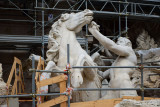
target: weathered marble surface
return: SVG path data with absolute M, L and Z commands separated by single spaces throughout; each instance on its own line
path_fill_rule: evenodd
M 59 20 L 55 22 L 52 26 L 52 28 L 49 33 L 49 39 L 47 55 L 47 61 L 51 61 L 55 62 L 56 66 L 62 71 L 66 69 L 67 61 L 67 44 L 71 45 L 70 46 L 70 65 L 75 66 L 94 66 L 96 65 L 93 61 L 91 57 L 87 54 L 85 50 L 82 49 L 76 38 L 76 32 L 77 34 L 81 30 L 83 26 L 90 23 L 93 18 L 93 12 L 89 10 L 85 10 L 81 12 L 68 14 L 69 13 L 62 14 Z M 70 80 L 71 82 L 71 86 L 75 88 L 77 87 L 82 88 L 101 88 L 101 81 L 99 75 L 97 74 L 97 70 L 99 69 L 86 68 L 84 68 L 79 69 L 71 69 L 71 76 Z M 73 92 L 72 100 L 73 102 L 78 101 L 83 101 L 96 100 L 100 98 L 100 92 L 98 91 L 93 92 L 89 91 L 82 91 L 78 92 Z
M 138 58 L 138 62 L 140 62 L 140 56 L 142 53 L 143 57 L 143 62 L 151 62 L 153 63 L 144 63 L 145 66 L 159 66 L 160 64 L 160 62 L 152 62 L 153 61 L 159 61 L 160 59 L 160 48 L 157 48 L 158 45 L 156 43 L 154 39 L 150 37 L 150 35 L 146 32 L 148 31 L 143 30 L 141 34 L 138 36 L 137 41 L 137 46 L 138 46 L 135 50 L 136 54 Z M 144 83 L 144 87 L 147 88 L 160 88 L 160 75 L 150 75 L 152 74 L 156 74 L 160 73 L 160 69 L 156 68 L 145 68 L 143 71 L 144 76 L 143 74 L 144 80 L 143 78 Z M 141 74 L 139 69 L 137 69 L 136 72 L 133 73 L 132 78 L 132 83 L 133 83 L 135 88 L 136 88 L 140 87 L 141 83 Z M 160 97 L 159 90 L 153 90 L 152 92 L 148 90 L 145 91 L 145 96 L 148 97 Z
M 133 52 L 131 41 L 128 39 L 123 37 L 119 37 L 117 43 L 116 43 L 110 39 L 102 35 L 99 31 L 99 25 L 98 25 L 94 22 L 92 22 L 89 26 L 89 30 L 92 35 L 106 48 L 111 51 L 118 55 L 117 59 L 115 61 L 112 65 L 113 66 L 135 66 L 137 63 L 137 58 L 134 51 Z M 134 88 L 134 87 L 130 79 L 131 75 L 136 70 L 132 68 L 112 68 L 104 72 L 99 72 L 99 73 L 103 78 L 107 78 L 109 75 L 110 79 L 109 84 L 109 88 Z M 121 98 L 119 97 L 126 96 L 137 96 L 137 92 L 135 91 L 108 91 L 106 95 L 101 99 Z
M 6 95 L 7 89 L 6 88 L 6 84 L 2 78 L 3 73 L 2 70 L 2 64 L 0 62 L 0 95 Z M 0 98 L 0 106 L 7 107 L 7 100 L 4 98 Z
M 120 102 L 120 103 L 115 106 L 116 107 L 160 107 L 160 100 L 156 99 L 158 100 L 152 100 L 138 101 L 134 100 L 124 99 L 124 100 Z

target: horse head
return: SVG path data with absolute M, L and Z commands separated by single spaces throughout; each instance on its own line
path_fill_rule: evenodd
M 93 17 L 93 12 L 88 9 L 85 10 L 81 12 L 68 14 L 69 13 L 63 14 L 62 13 L 61 20 L 61 21 L 65 22 L 66 28 L 71 31 L 75 31 L 75 33 L 77 33 L 81 31 L 83 26 L 90 23 L 92 21 Z

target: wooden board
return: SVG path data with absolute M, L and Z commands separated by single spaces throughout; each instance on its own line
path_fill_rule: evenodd
M 117 104 L 119 103 L 124 99 L 130 99 L 140 101 L 141 99 L 141 97 L 140 96 L 134 97 L 128 96 L 126 96 L 122 98 L 112 99 L 101 100 L 91 101 L 85 102 L 71 103 L 71 107 L 113 107 Z M 145 97 L 144 100 L 159 99 L 160 99 L 160 98 L 157 98 Z
M 59 84 L 60 89 L 60 93 L 64 93 L 66 90 L 66 81 L 60 82 L 60 86 Z M 60 107 L 67 107 L 67 102 L 64 102 L 60 104 Z M 62 94 L 61 96 L 63 96 Z
M 40 87 L 52 84 L 61 82 L 67 80 L 67 79 L 66 75 L 61 75 L 59 76 L 54 77 L 47 79 L 43 80 L 39 82 L 37 82 L 36 86 L 37 84 L 37 88 L 41 88 Z
M 14 83 L 12 87 L 12 91 L 11 94 L 14 95 L 14 94 L 21 93 L 23 91 L 24 93 L 24 81 L 22 68 L 22 64 L 20 60 L 18 58 L 14 57 L 14 61 L 11 69 L 9 77 L 8 76 L 7 84 L 6 84 L 8 89 L 9 89 L 9 87 L 13 78 L 13 75 L 15 75 L 14 80 L 15 78 Z M 18 73 L 20 74 L 17 74 L 17 70 L 16 72 L 17 68 L 19 68 L 19 72 Z M 9 94 L 9 90 L 8 90 L 7 95 Z M 19 64 L 18 65 L 18 66 L 15 65 Z M 18 93 L 18 88 L 19 90 L 19 91 Z M 17 87 L 19 86 L 19 88 Z
M 14 62 L 15 60 L 17 64 L 18 63 L 19 65 L 23 65 L 22 64 L 21 62 L 18 58 L 14 57 Z
M 53 106 L 59 104 L 68 100 L 68 97 L 64 95 L 59 97 L 58 97 L 54 99 L 50 100 L 38 105 L 38 107 L 48 107 Z

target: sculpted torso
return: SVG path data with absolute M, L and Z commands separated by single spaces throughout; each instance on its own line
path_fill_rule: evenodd
M 135 66 L 137 63 L 137 58 L 132 48 L 131 42 L 128 39 L 120 37 L 119 38 L 117 42 L 118 43 L 116 43 L 108 38 L 107 38 L 101 34 L 98 30 L 98 28 L 99 26 L 94 22 L 93 21 L 89 27 L 89 30 L 91 33 L 104 47 L 118 55 L 117 59 L 115 61 L 112 65 L 113 66 Z M 131 82 L 130 77 L 133 72 L 134 72 L 134 68 L 112 68 L 104 72 L 100 72 L 100 73 L 103 78 L 108 78 L 106 77 L 110 76 L 110 80 L 109 85 L 110 88 L 133 88 L 133 84 Z M 136 91 L 108 91 L 107 95 L 103 97 L 105 98 L 102 99 L 119 98 L 123 96 L 135 96 L 137 95 Z
M 135 66 L 137 62 L 137 58 L 133 50 L 128 47 L 125 48 L 128 48 L 129 55 L 127 56 L 118 56 L 114 63 L 113 62 L 112 66 Z M 118 75 L 118 79 L 120 77 L 128 79 L 128 77 L 124 76 L 123 75 L 127 73 L 127 75 L 128 73 L 130 77 L 134 70 L 134 68 L 113 68 L 111 69 L 110 70 L 110 78 L 113 79 L 117 77 Z

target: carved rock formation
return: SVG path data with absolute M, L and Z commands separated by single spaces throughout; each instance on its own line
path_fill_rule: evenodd
M 160 50 L 158 47 L 157 49 L 157 44 L 155 42 L 153 38 L 152 39 L 144 29 L 141 34 L 138 36 L 137 41 L 137 46 L 139 46 L 135 49 L 137 52 L 138 58 L 138 62 L 140 62 L 140 54 L 144 55 L 143 56 L 143 62 L 152 62 L 154 63 L 146 63 L 143 65 L 150 66 L 150 65 L 153 66 L 158 65 L 159 67 L 160 63 L 158 62 L 153 62 L 154 61 L 158 61 L 160 60 L 160 56 L 159 52 Z M 143 71 L 143 77 L 144 87 L 147 88 L 159 88 L 160 86 L 160 75 L 157 74 L 160 73 L 160 70 L 156 68 L 145 68 Z M 139 69 L 137 69 L 132 76 L 132 82 L 136 88 L 141 87 L 141 73 Z M 151 92 L 150 90 L 146 90 L 145 92 L 145 96 L 148 97 L 160 97 L 159 91 L 158 90 L 154 90 Z
M 124 100 L 120 102 L 120 103 L 115 106 L 116 107 L 160 107 L 160 100 L 151 100 L 139 101 L 127 99 L 124 99 Z
M 157 44 L 155 43 L 154 39 L 149 36 L 151 35 L 148 35 L 148 32 L 144 30 L 143 30 L 141 34 L 137 37 L 136 42 L 137 40 L 137 45 L 138 45 L 136 49 L 137 50 L 147 50 L 151 48 L 157 48 Z
M 6 84 L 2 78 L 3 73 L 2 70 L 2 64 L 0 62 L 0 95 L 6 95 L 7 89 L 6 88 Z M 0 98 L 0 105 L 6 105 L 7 104 L 7 100 L 4 98 Z

